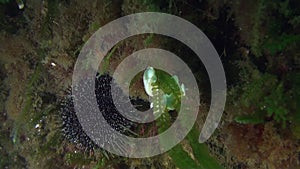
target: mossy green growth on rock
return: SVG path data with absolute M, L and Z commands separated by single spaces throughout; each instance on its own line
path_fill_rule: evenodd
M 4 4 L 10 2 L 10 0 L 0 0 L 0 4 Z
M 299 117 L 299 102 L 300 98 L 299 89 L 299 74 L 295 74 L 293 73 L 280 81 L 278 80 L 276 76 L 268 73 L 261 73 L 254 69 L 252 79 L 245 85 L 242 88 L 241 94 L 239 98 L 238 104 L 240 108 L 240 111 L 246 111 L 250 109 L 251 113 L 240 112 L 239 116 L 235 117 L 235 121 L 239 123 L 246 124 L 256 124 L 263 123 L 267 120 L 274 120 L 284 128 L 286 127 L 288 122 L 292 123 L 295 127 L 295 131 L 300 130 L 295 126 L 299 126 L 300 122 Z
M 85 165 L 88 165 L 93 159 L 90 158 L 85 155 L 84 153 L 79 152 L 69 153 L 71 152 L 67 153 L 64 157 L 64 160 L 69 164 L 67 165 L 72 165 L 81 166 L 81 167 Z
M 291 125 L 291 130 L 294 136 L 300 139 L 300 74 L 298 71 L 297 73 L 293 73 L 288 75 L 287 80 L 290 84 L 291 85 L 291 89 L 288 91 L 288 95 L 290 96 L 289 106 L 292 112 L 291 115 L 290 120 L 289 118 Z
M 296 44 L 300 42 L 300 35 L 296 35 L 283 33 L 284 34 L 274 37 L 272 37 L 265 42 L 262 47 L 266 50 L 272 55 L 274 55 L 278 52 L 280 52 L 288 48 L 290 48 L 296 46 Z
M 268 0 L 257 0 L 256 3 L 248 4 L 250 9 L 254 8 L 252 12 L 256 11 L 252 15 L 248 15 L 242 14 L 236 17 L 241 20 L 246 19 L 250 16 L 251 20 L 253 21 L 250 32 L 251 35 L 247 42 L 251 48 L 251 52 L 257 57 L 261 57 L 266 54 L 276 55 L 277 53 L 282 52 L 288 49 L 292 48 L 296 48 L 300 42 L 300 38 L 297 30 L 300 24 L 300 14 L 299 10 L 300 5 L 299 1 L 289 0 L 276 1 Z M 246 33 L 249 34 L 249 32 Z

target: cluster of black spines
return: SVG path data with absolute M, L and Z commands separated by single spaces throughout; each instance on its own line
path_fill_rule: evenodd
M 111 83 L 116 86 L 112 77 L 106 73 L 102 75 L 97 75 L 95 79 L 95 93 L 97 101 L 98 107 L 103 116 L 108 124 L 115 130 L 123 134 L 130 135 L 131 132 L 137 128 L 138 124 L 131 121 L 127 119 L 119 113 L 112 98 Z M 93 141 L 84 131 L 76 115 L 74 107 L 74 103 L 72 94 L 68 94 L 63 100 L 61 105 L 62 121 L 62 130 L 66 138 L 70 141 L 83 148 L 91 150 L 99 147 Z M 119 86 L 112 92 L 118 96 L 117 100 L 121 105 L 117 106 L 126 108 L 129 104 L 135 103 L 144 105 L 148 110 L 149 103 L 137 98 L 133 99 L 130 99 L 130 103 Z M 79 84 L 78 88 L 84 88 L 84 86 L 88 82 L 83 80 L 82 85 Z
M 114 81 L 112 77 L 107 74 L 105 74 L 100 76 L 98 75 L 96 79 L 95 85 L 96 91 L 95 91 L 98 107 L 104 118 L 109 125 L 115 130 L 124 134 L 128 134 L 128 131 L 133 129 L 136 125 L 137 124 L 127 119 L 122 115 L 119 112 L 116 107 L 117 105 L 120 109 L 125 110 L 128 108 L 128 104 L 130 104 L 130 103 L 125 95 L 120 87 L 118 87 L 117 85 Z M 112 92 L 116 96 L 117 102 L 113 100 L 112 96 Z M 111 87 L 112 85 L 117 87 L 115 87 L 113 92 Z
M 62 126 L 62 131 L 66 139 L 82 148 L 84 148 L 88 150 L 92 150 L 99 147 L 94 143 L 84 131 L 77 117 L 75 112 L 73 100 L 73 96 L 71 95 L 67 95 L 62 102 L 61 108 Z

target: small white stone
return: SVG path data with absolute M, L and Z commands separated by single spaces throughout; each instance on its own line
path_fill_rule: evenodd
M 54 67 L 57 65 L 53 62 L 51 62 L 51 66 L 55 66 Z
M 40 127 L 40 124 L 36 124 L 35 127 L 36 129 Z
M 18 2 L 18 5 L 19 9 L 23 9 L 24 8 L 24 4 L 22 0 Z

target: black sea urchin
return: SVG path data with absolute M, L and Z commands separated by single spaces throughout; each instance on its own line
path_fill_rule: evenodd
M 116 108 L 115 104 L 113 102 L 111 91 L 111 87 L 110 83 L 113 82 L 113 78 L 107 74 L 105 74 L 100 76 L 96 76 L 95 83 L 95 91 L 98 107 L 103 116 L 110 126 L 117 131 L 124 134 L 128 134 L 128 131 L 134 128 L 137 124 L 127 119 L 120 114 Z M 89 137 L 84 131 L 76 115 L 74 108 L 73 97 L 72 95 L 68 95 L 63 101 L 61 110 L 62 114 L 62 130 L 66 138 L 72 142 L 82 147 L 90 150 L 98 147 Z M 117 93 L 119 101 L 126 97 L 122 92 L 121 88 L 117 87 L 115 93 Z M 124 107 L 127 104 L 132 104 L 127 102 L 128 103 L 124 103 Z

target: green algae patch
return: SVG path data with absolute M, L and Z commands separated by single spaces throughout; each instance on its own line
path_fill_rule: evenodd
M 208 148 L 205 144 L 200 144 L 198 141 L 199 133 L 195 127 L 193 127 L 193 128 L 190 132 L 186 138 L 192 150 L 191 152 L 188 152 L 184 149 L 182 144 L 179 144 L 172 149 L 168 153 L 177 167 L 181 169 L 187 169 L 185 168 L 194 169 L 223 169 L 223 168 L 218 162 L 215 158 L 210 155 Z

